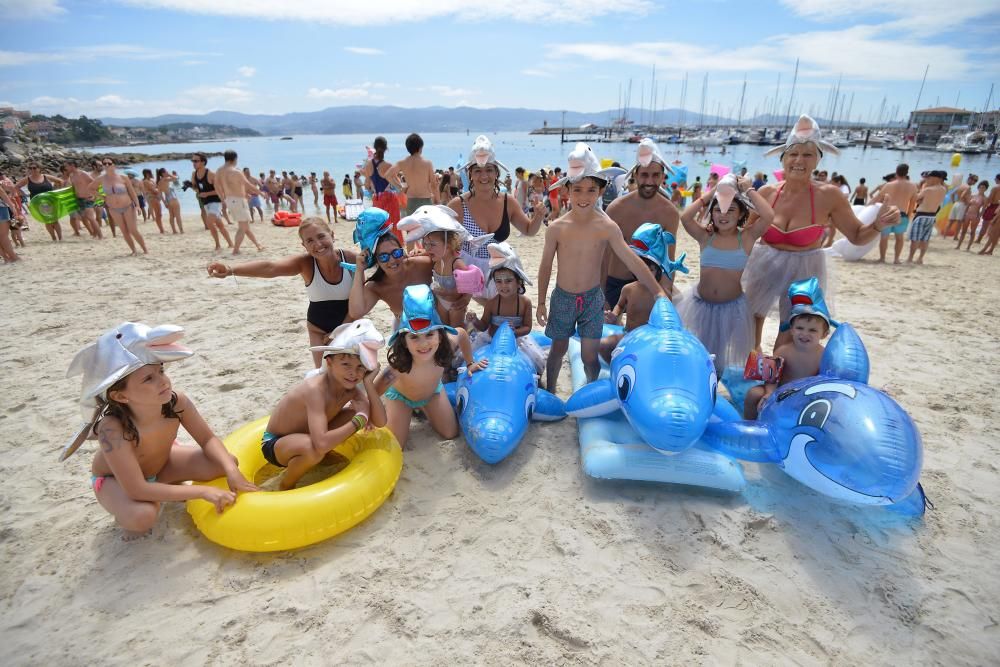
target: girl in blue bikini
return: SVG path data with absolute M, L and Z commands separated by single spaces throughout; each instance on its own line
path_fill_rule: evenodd
M 452 439 L 458 436 L 459 428 L 454 412 L 443 389 L 442 377 L 445 369 L 450 368 L 453 356 L 452 337 L 456 337 L 469 374 L 486 367 L 487 360 L 474 361 L 468 336 L 464 329 L 456 329 L 442 323 L 436 309 L 433 295 L 428 285 L 410 285 L 403 292 L 403 310 L 399 328 L 390 337 L 387 357 L 389 368 L 383 370 L 375 382 L 376 389 L 384 395 L 389 428 L 402 446 L 406 446 L 413 410 L 422 409 L 433 429 L 444 439 Z

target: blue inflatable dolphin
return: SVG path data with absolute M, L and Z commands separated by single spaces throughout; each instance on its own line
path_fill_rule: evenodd
M 922 441 L 914 422 L 892 398 L 868 385 L 869 358 L 862 342 L 850 324 L 841 324 L 830 340 L 822 359 L 820 375 L 794 381 L 779 387 L 763 405 L 757 421 L 711 422 L 701 441 L 718 452 L 749 461 L 776 463 L 790 476 L 820 493 L 847 502 L 868 505 L 883 505 L 905 514 L 922 515 L 928 502 L 918 481 L 922 465 Z
M 648 323 L 627 333 L 612 353 L 610 377 L 587 384 L 574 393 L 566 404 L 567 413 L 579 417 L 601 416 L 621 409 L 628 421 L 645 442 L 663 453 L 674 454 L 688 449 L 701 437 L 712 414 L 716 398 L 717 378 L 711 357 L 698 338 L 683 328 L 676 310 L 669 300 L 661 297 L 653 304 Z
M 473 375 L 462 374 L 457 384 L 451 382 L 446 388 L 458 415 L 459 423 L 466 440 L 472 450 L 486 462 L 492 464 L 504 460 L 518 445 L 526 432 L 529 420 L 558 421 L 566 416 L 564 404 L 560 398 L 538 387 L 533 365 L 517 347 L 515 335 L 509 324 L 505 322 L 498 328 L 489 345 L 475 352 L 475 359 L 488 358 L 489 366 Z

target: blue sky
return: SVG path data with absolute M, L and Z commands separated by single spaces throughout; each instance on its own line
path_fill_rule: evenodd
M 522 107 L 595 111 L 617 107 L 619 87 L 632 79 L 632 106 L 639 106 L 642 87 L 649 107 L 651 69 L 656 66 L 659 108 L 680 106 L 681 80 L 688 72 L 687 110 L 699 110 L 703 77 L 708 74 L 706 111 L 735 116 L 745 75 L 748 80 L 744 116 L 771 107 L 780 74 L 779 109 L 786 112 L 796 57 L 801 61 L 792 112 L 826 113 L 831 85 L 843 77 L 844 113 L 852 93 L 851 117 L 867 121 L 877 114 L 885 96 L 887 110 L 898 105 L 901 118 L 914 106 L 926 64 L 931 66 L 920 107 L 939 105 L 982 109 L 992 82 L 1000 83 L 1000 1 L 968 0 L 958 3 L 923 0 L 786 0 L 749 3 L 631 0 L 600 2 L 577 0 L 445 0 L 346 2 L 327 0 L 0 0 L 5 37 L 0 48 L 0 102 L 42 113 L 117 117 L 230 110 L 252 113 L 281 113 L 347 105 Z M 1000 85 L 989 107 L 1000 108 Z

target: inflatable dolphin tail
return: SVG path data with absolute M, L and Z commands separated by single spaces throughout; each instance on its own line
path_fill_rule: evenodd
M 850 324 L 842 323 L 831 337 L 827 344 L 821 360 L 820 375 L 828 375 L 865 384 L 868 384 L 870 365 L 869 357 L 865 347 L 858 334 Z
M 686 274 L 690 274 L 690 269 L 683 264 L 688 253 L 684 252 L 675 260 L 668 260 L 665 265 L 665 272 L 669 278 L 673 279 L 675 273 L 679 271 Z
M 583 386 L 574 393 L 565 404 L 566 413 L 577 418 L 585 418 L 610 414 L 620 409 L 620 405 L 617 392 L 611 380 L 607 378 L 591 382 Z
M 353 275 L 356 271 L 356 264 L 349 263 L 341 261 L 340 265 L 343 269 L 347 271 Z
M 564 419 L 567 415 L 565 404 L 563 400 L 557 396 L 543 389 L 536 389 L 535 406 L 532 419 L 535 421 L 558 421 Z
M 701 442 L 714 450 L 738 459 L 755 462 L 772 463 L 782 460 L 782 453 L 767 427 L 756 421 L 719 422 L 713 420 L 708 423 Z
M 656 300 L 650 313 L 648 323 L 658 328 L 674 330 L 682 330 L 683 326 L 679 315 L 671 301 L 665 297 L 661 297 Z

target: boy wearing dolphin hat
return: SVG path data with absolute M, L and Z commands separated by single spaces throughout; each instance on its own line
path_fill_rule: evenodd
M 386 425 L 386 413 L 374 384 L 379 365 L 377 351 L 385 345 L 384 337 L 367 318 L 338 326 L 331 334 L 326 344 L 309 348 L 323 353 L 323 372 L 311 375 L 293 387 L 278 403 L 271 415 L 261 441 L 262 454 L 269 463 L 286 469 L 280 484 L 282 490 L 291 489 L 306 472 L 317 464 L 338 445 L 358 431 Z
M 570 154 L 567 176 L 556 184 L 568 183 L 571 206 L 569 212 L 552 223 L 546 233 L 545 244 L 539 270 L 539 294 L 536 318 L 553 342 L 547 362 L 546 389 L 554 392 L 569 338 L 577 331 L 581 340 L 581 354 L 588 380 L 595 381 L 600 369 L 598 355 L 604 320 L 604 296 L 601 285 L 600 267 L 606 250 L 611 250 L 653 295 L 669 297 L 637 255 L 629 249 L 617 224 L 595 207 L 607 182 L 599 175 L 600 165 L 592 150 L 585 144 L 579 142 Z M 548 287 L 554 258 L 559 258 L 556 285 L 548 306 Z

